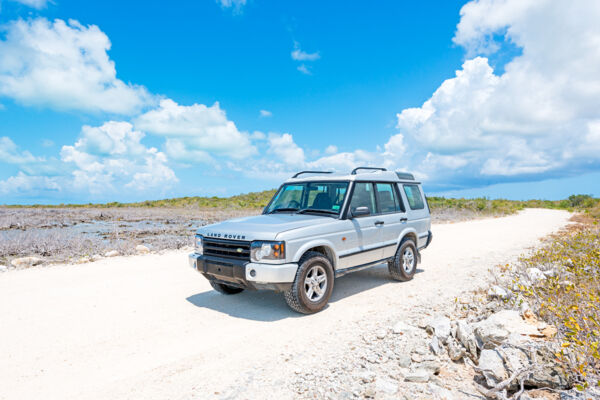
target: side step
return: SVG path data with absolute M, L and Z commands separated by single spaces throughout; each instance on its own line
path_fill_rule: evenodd
M 335 270 L 335 277 L 337 278 L 345 275 L 349 273 L 358 271 L 380 264 L 385 263 L 392 259 L 394 257 L 388 257 L 390 258 L 385 258 L 380 260 L 368 263 L 339 270 Z

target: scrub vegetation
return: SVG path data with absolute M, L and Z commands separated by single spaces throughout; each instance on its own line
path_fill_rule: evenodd
M 523 274 L 515 274 L 513 291 L 517 294 L 516 298 L 529 304 L 544 321 L 557 327 L 557 339 L 561 343 L 560 350 L 555 355 L 578 389 L 582 390 L 592 385 L 600 385 L 600 223 L 600 209 L 597 204 L 586 214 L 576 216 L 574 220 L 579 223 L 552 237 L 544 247 L 532 255 L 521 260 L 519 267 Z M 535 269 L 545 272 L 546 278 L 532 282 L 526 278 Z
M 191 245 L 193 232 L 200 226 L 236 217 L 259 214 L 274 194 L 275 189 L 226 197 L 186 197 L 130 203 L 87 204 L 15 206 L 0 206 L 0 264 L 9 264 L 14 258 L 28 256 L 41 256 L 45 263 L 77 261 L 81 258 L 116 250 L 121 254 L 134 254 L 136 245 L 142 244 L 154 251 L 177 249 Z M 434 223 L 452 222 L 484 217 L 509 215 L 527 207 L 541 207 L 581 211 L 600 218 L 600 200 L 587 195 L 575 195 L 560 201 L 529 200 L 523 201 L 432 197 L 428 198 Z

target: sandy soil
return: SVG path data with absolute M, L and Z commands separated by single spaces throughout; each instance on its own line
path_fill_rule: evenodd
M 450 301 L 464 291 L 477 288 L 486 281 L 489 268 L 513 259 L 539 243 L 539 239 L 565 225 L 570 215 L 562 211 L 530 209 L 513 216 L 433 226 L 434 242 L 423 253 L 423 261 L 414 280 L 405 283 L 391 282 L 384 266 L 338 278 L 330 306 L 317 315 L 299 316 L 288 309 L 281 295 L 269 292 L 247 292 L 234 296 L 224 296 L 212 291 L 206 280 L 188 267 L 186 253 L 172 252 L 167 254 L 115 258 L 84 265 L 68 265 L 12 271 L 0 275 L 0 399 L 105 399 L 280 398 L 292 398 L 288 383 L 295 372 L 319 359 L 352 350 L 348 344 L 360 336 L 361 327 L 406 318 L 424 305 L 432 307 Z

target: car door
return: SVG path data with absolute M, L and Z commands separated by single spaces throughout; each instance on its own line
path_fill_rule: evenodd
M 402 184 L 403 192 L 408 204 L 407 212 L 408 220 L 408 225 L 412 227 L 416 230 L 418 239 L 417 244 L 418 249 L 426 245 L 430 224 L 430 218 L 428 209 L 426 208 L 424 196 L 418 184 L 406 184 Z
M 351 222 L 355 233 L 354 242 L 349 246 L 349 250 L 340 256 L 340 267 L 345 268 L 371 263 L 382 259 L 383 255 L 381 247 L 381 235 L 382 227 L 377 210 L 377 204 L 374 186 L 372 182 L 355 182 L 349 205 L 348 214 L 349 221 Z M 368 207 L 370 215 L 354 216 L 351 213 L 359 207 Z
M 378 221 L 384 222 L 381 226 L 381 234 L 382 258 L 394 257 L 396 251 L 399 237 L 402 231 L 406 227 L 407 221 L 407 216 L 405 208 L 398 191 L 396 183 L 387 182 L 385 183 L 375 183 L 375 191 L 378 203 L 379 216 Z

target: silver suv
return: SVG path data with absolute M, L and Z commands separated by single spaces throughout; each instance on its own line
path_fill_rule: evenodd
M 332 293 L 335 279 L 345 274 L 386 262 L 392 278 L 401 281 L 413 279 L 420 256 L 420 250 L 428 246 L 432 240 L 430 212 L 420 183 L 415 180 L 412 174 L 387 171 L 383 168 L 355 168 L 349 175 L 334 175 L 329 172 L 309 171 L 299 172 L 281 186 L 261 215 L 230 220 L 200 228 L 195 237 L 195 252 L 189 256 L 190 265 L 207 278 L 214 289 L 224 294 L 235 294 L 247 289 L 267 289 L 284 292 L 287 304 L 296 311 L 307 314 L 317 312 L 325 307 Z

